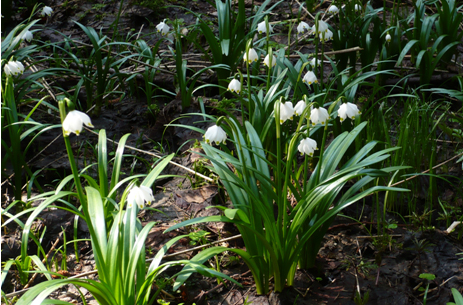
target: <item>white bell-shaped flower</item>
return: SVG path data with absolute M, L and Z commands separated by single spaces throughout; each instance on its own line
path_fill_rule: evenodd
M 313 126 L 315 126 L 317 124 L 326 125 L 329 119 L 329 116 L 328 111 L 324 108 L 320 107 L 318 108 L 313 108 L 311 111 L 310 117 L 310 121 L 311 121 Z
M 340 120 L 341 122 L 347 118 L 347 117 L 353 120 L 354 120 L 356 116 L 361 114 L 361 113 L 356 105 L 348 102 L 347 103 L 343 103 L 339 108 L 338 111 L 338 115 L 340 118 Z
M 317 60 L 314 56 L 314 59 L 313 57 L 309 63 L 309 64 L 313 69 L 317 64 L 320 65 L 320 60 Z
M 140 187 L 134 186 L 131 189 L 127 198 L 127 206 L 132 208 L 133 204 L 137 205 L 139 209 L 141 209 L 152 204 L 150 203 L 155 200 L 152 191 L 152 189 L 146 186 L 141 185 Z
M 248 51 L 248 53 L 245 52 L 243 58 L 243 59 L 245 62 L 247 61 L 250 65 L 253 62 L 258 60 L 258 56 L 256 50 L 255 52 L 254 48 L 250 48 Z
M 261 34 L 267 33 L 267 30 L 265 21 L 263 21 L 259 23 L 257 27 L 258 33 Z M 270 23 L 268 26 L 269 28 L 269 32 L 272 33 L 273 33 L 273 28 Z
M 319 34 L 320 41 L 325 42 L 331 40 L 333 37 L 333 33 L 332 31 L 328 29 L 326 32 L 323 32 Z
M 41 14 L 42 17 L 46 17 L 44 16 L 46 15 L 50 17 L 53 12 L 53 9 L 51 7 L 47 6 L 43 7 Z
M 328 9 L 328 13 L 331 14 L 337 14 L 339 11 L 338 7 L 335 5 L 331 5 Z
M 25 69 L 21 62 L 17 61 L 9 61 L 4 67 L 4 71 L 6 75 L 19 75 L 23 73 Z
M 33 39 L 33 36 L 32 31 L 31 33 L 28 29 L 23 35 L 21 38 L 23 40 L 25 40 L 29 42 Z
M 312 32 L 319 34 L 328 30 L 328 24 L 325 22 L 321 20 L 319 20 L 318 23 L 318 28 L 317 26 L 317 22 L 312 28 Z
M 264 65 L 268 66 L 266 67 L 270 67 L 270 58 L 270 57 L 268 53 L 267 55 L 264 59 Z M 275 67 L 276 65 L 276 58 L 273 54 L 272 56 L 272 60 L 271 65 L 272 65 L 271 67 Z
M 241 89 L 241 84 L 239 80 L 235 79 L 234 79 L 229 83 L 228 88 L 228 90 L 232 92 L 240 93 Z
M 75 133 L 78 137 L 82 131 L 83 125 L 85 125 L 92 128 L 94 127 L 91 122 L 90 117 L 86 114 L 82 112 L 75 110 L 73 110 L 68 113 L 64 121 L 62 126 L 64 131 L 64 135 L 68 137 L 71 133 Z
M 298 116 L 302 115 L 302 114 L 306 107 L 306 104 L 304 100 L 300 100 L 296 105 L 294 108 L 295 114 L 300 115 Z
M 204 136 L 205 141 L 209 144 L 209 143 L 214 142 L 218 145 L 221 143 L 225 144 L 226 138 L 227 140 L 227 136 L 226 132 L 219 126 L 215 125 L 210 127 L 209 127 Z
M 392 38 L 390 34 L 388 32 L 387 35 L 385 37 L 386 42 L 390 43 L 388 42 L 390 42 Z
M 160 34 L 164 36 L 167 35 L 170 29 L 170 27 L 165 23 L 166 19 L 163 20 L 163 21 L 159 23 L 156 27 L 157 28 L 157 32 L 162 33 Z
M 300 34 L 305 33 L 303 32 L 307 31 L 311 30 L 311 27 L 306 22 L 302 21 L 301 21 L 297 27 L 297 33 Z
M 318 149 L 317 144 L 315 140 L 308 138 L 301 140 L 299 146 L 298 144 L 298 149 L 300 153 L 301 151 L 301 155 L 306 154 L 312 157 L 316 149 L 317 151 Z
M 303 79 L 303 82 L 307 84 L 307 85 L 311 85 L 313 83 L 318 83 L 318 80 L 316 76 L 313 71 L 308 71 L 305 75 Z
M 280 111 L 280 124 L 283 124 L 285 121 L 289 119 L 292 120 L 295 112 L 293 106 L 291 102 L 286 102 L 284 103 L 279 103 Z
M 357 4 L 355 4 L 354 9 L 356 11 L 361 11 L 362 9 L 361 5 Z

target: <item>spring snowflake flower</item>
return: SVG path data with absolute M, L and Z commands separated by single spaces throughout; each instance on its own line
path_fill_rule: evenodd
M 295 114 L 300 115 L 298 116 L 302 115 L 302 114 L 306 107 L 306 104 L 304 100 L 300 100 L 296 105 L 294 108 Z
M 227 135 L 223 129 L 219 126 L 215 125 L 210 127 L 209 127 L 204 136 L 205 141 L 209 144 L 209 143 L 214 142 L 218 145 L 221 143 L 225 144 L 226 138 L 227 140 Z
M 28 29 L 21 38 L 23 40 L 25 40 L 29 42 L 33 39 L 33 36 L 32 31 L 31 33 Z
M 64 121 L 62 126 L 64 131 L 64 135 L 68 137 L 71 133 L 75 133 L 78 137 L 81 132 L 84 124 L 88 127 L 94 127 L 91 122 L 90 117 L 86 114 L 82 112 L 75 110 L 73 110 L 68 113 Z
M 319 20 L 318 22 L 318 26 L 317 28 L 317 23 L 313 25 L 312 30 L 312 32 L 317 33 L 319 34 L 323 32 L 327 32 L 328 30 L 328 24 L 325 22 L 321 20 Z
M 135 186 L 131 189 L 127 198 L 128 207 L 133 207 L 131 206 L 135 203 L 138 207 L 140 209 L 144 208 L 146 206 L 151 205 L 151 202 L 154 201 L 154 197 L 152 191 L 152 189 L 146 186 L 141 185 L 140 187 Z
M 313 68 L 315 67 L 318 62 L 318 65 L 320 65 L 320 60 L 317 61 L 315 57 L 309 62 L 309 65 Z
M 283 124 L 285 121 L 289 119 L 292 120 L 295 112 L 293 106 L 291 102 L 286 102 L 284 103 L 279 103 L 280 111 L 280 124 Z
M 267 65 L 265 66 L 270 67 L 270 57 L 268 53 L 264 60 L 264 65 Z M 275 67 L 276 65 L 276 57 L 272 55 L 272 67 Z
M 53 12 L 53 9 L 51 7 L 47 6 L 43 7 L 41 14 L 42 17 L 46 17 L 44 16 L 46 15 L 50 17 Z
M 267 32 L 266 24 L 265 21 L 263 21 L 259 23 L 257 29 L 259 34 L 263 34 Z M 270 23 L 268 26 L 269 26 L 269 32 L 271 33 L 273 32 L 273 28 Z
M 354 8 L 356 12 L 357 11 L 361 11 L 362 9 L 362 8 L 359 4 L 355 4 Z
M 6 75 L 19 75 L 23 73 L 25 69 L 21 62 L 17 61 L 9 61 L 4 67 L 4 71 Z
M 347 117 L 353 120 L 354 120 L 356 116 L 361 114 L 361 113 L 356 105 L 348 102 L 347 103 L 343 103 L 339 108 L 338 111 L 338 115 L 340 118 L 340 120 L 341 122 L 347 118 Z
M 386 42 L 390 43 L 388 42 L 390 42 L 392 38 L 390 34 L 388 32 L 387 35 L 385 37 Z
M 241 89 L 241 84 L 239 80 L 235 79 L 234 79 L 229 83 L 228 88 L 228 90 L 232 92 L 240 93 Z
M 317 144 L 315 140 L 308 138 L 301 140 L 299 146 L 298 144 L 298 149 L 300 153 L 301 151 L 301 155 L 306 154 L 312 157 L 316 149 L 317 151 L 318 149 Z
M 316 76 L 313 71 L 308 71 L 305 75 L 303 79 L 303 82 L 307 84 L 307 85 L 311 85 L 313 83 L 318 83 L 318 80 Z
M 338 7 L 334 5 L 331 5 L 328 9 L 328 13 L 331 14 L 337 14 L 339 11 Z
M 302 21 L 301 21 L 297 27 L 297 33 L 299 34 L 304 33 L 307 29 L 307 31 L 311 30 L 311 27 L 306 22 Z
M 253 62 L 258 60 L 258 56 L 256 50 L 255 52 L 254 48 L 250 48 L 247 55 L 246 51 L 244 54 L 243 59 L 243 60 L 248 62 L 250 65 Z M 248 57 L 248 53 L 249 55 L 249 59 Z
M 329 118 L 329 116 L 328 111 L 324 108 L 320 107 L 318 108 L 314 108 L 311 110 L 310 119 L 312 123 L 313 126 L 320 123 L 321 125 L 325 125 L 327 122 Z
M 319 37 L 320 41 L 325 42 L 331 40 L 333 37 L 333 32 L 328 29 L 326 32 L 323 32 L 319 34 Z
M 165 18 L 163 21 L 159 23 L 156 27 L 157 28 L 157 32 L 161 33 L 161 35 L 165 35 L 169 32 L 170 28 L 165 22 L 166 20 Z

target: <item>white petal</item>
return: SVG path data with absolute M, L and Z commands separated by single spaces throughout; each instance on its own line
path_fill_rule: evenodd
M 268 68 L 270 64 L 269 60 L 270 62 L 270 58 L 268 53 L 264 60 L 264 66 L 265 64 Z M 276 64 L 276 57 L 272 55 L 272 66 L 273 68 Z
M 296 114 L 300 116 L 300 114 L 301 116 L 306 107 L 306 104 L 304 100 L 300 100 L 296 105 L 294 108 Z
M 234 79 L 229 83 L 228 88 L 229 91 L 239 93 L 241 90 L 241 84 L 239 80 L 235 79 Z

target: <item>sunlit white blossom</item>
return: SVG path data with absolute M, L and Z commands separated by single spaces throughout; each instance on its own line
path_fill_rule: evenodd
M 313 83 L 318 83 L 318 80 L 316 76 L 313 71 L 308 71 L 305 75 L 303 79 L 303 82 L 307 84 L 307 85 L 311 85 Z
M 304 33 L 307 29 L 307 31 L 311 30 L 311 27 L 306 22 L 302 21 L 301 21 L 297 27 L 297 30 L 298 34 Z
M 300 100 L 296 105 L 294 108 L 295 114 L 300 115 L 298 116 L 302 115 L 302 114 L 306 107 L 306 104 L 304 100 Z
M 25 69 L 21 62 L 17 61 L 9 61 L 9 62 L 5 64 L 4 69 L 5 74 L 8 75 L 19 75 L 23 73 Z
M 315 140 L 308 138 L 301 140 L 299 146 L 298 144 L 298 149 L 300 153 L 301 151 L 301 155 L 306 154 L 312 157 L 316 149 L 317 151 L 318 149 L 317 144 Z
M 64 121 L 62 126 L 64 131 L 64 135 L 68 137 L 71 133 L 75 133 L 78 137 L 81 132 L 84 124 L 88 127 L 94 127 L 91 122 L 90 117 L 86 114 L 82 112 L 75 110 L 73 110 L 68 113 Z
M 319 35 L 320 41 L 325 42 L 331 40 L 333 37 L 333 33 L 332 31 L 328 29 L 326 32 L 319 33 Z
M 285 121 L 289 119 L 292 120 L 294 114 L 294 110 L 293 106 L 291 102 L 287 102 L 283 103 L 279 103 L 280 111 L 280 124 L 283 124 Z
M 141 185 L 140 187 L 135 186 L 131 189 L 127 198 L 128 207 L 132 207 L 134 203 L 139 207 L 137 208 L 141 209 L 152 204 L 150 203 L 155 200 L 152 191 L 152 189 L 146 186 Z
M 323 32 L 327 32 L 328 30 L 328 24 L 325 22 L 321 20 L 318 21 L 318 26 L 317 28 L 317 23 L 313 25 L 312 30 L 312 32 L 319 34 Z
M 267 30 L 266 23 L 267 22 L 263 21 L 258 24 L 257 29 L 259 34 L 267 33 Z M 271 24 L 268 24 L 270 34 L 271 33 L 273 32 L 273 28 L 272 28 Z
M 247 55 L 246 51 L 243 56 L 243 60 L 248 62 L 250 65 L 253 62 L 258 60 L 258 56 L 256 50 L 255 52 L 254 48 L 250 48 Z M 249 53 L 249 58 L 248 56 Z
M 23 40 L 25 40 L 29 42 L 33 39 L 33 36 L 32 31 L 31 33 L 28 29 L 23 35 L 21 38 Z
M 225 132 L 220 126 L 215 125 L 210 127 L 209 127 L 204 136 L 205 141 L 209 144 L 209 143 L 214 142 L 218 145 L 221 143 L 225 143 L 227 138 L 227 134 Z
M 310 121 L 311 121 L 313 126 L 315 126 L 317 124 L 325 125 L 327 122 L 329 118 L 329 116 L 328 112 L 325 108 L 321 107 L 317 108 L 313 108 L 311 111 L 310 117 Z
M 270 57 L 268 53 L 264 60 L 264 65 L 267 65 L 265 66 L 270 67 Z M 276 58 L 273 54 L 272 56 L 272 67 L 275 67 L 276 63 Z
M 170 27 L 165 23 L 166 19 L 163 20 L 163 21 L 159 23 L 156 27 L 157 28 L 157 32 L 161 33 L 162 36 L 163 34 L 163 36 L 167 34 L 168 34 L 168 33 L 170 29 Z
M 41 14 L 42 18 L 43 17 L 46 15 L 50 17 L 53 12 L 53 9 L 51 7 L 47 6 L 46 6 L 44 7 L 43 8 Z
M 241 84 L 239 80 L 235 79 L 234 79 L 229 83 L 228 88 L 228 90 L 232 92 L 240 93 L 241 89 Z
M 340 120 L 341 122 L 347 118 L 347 117 L 353 120 L 354 120 L 356 116 L 361 114 L 361 113 L 356 105 L 348 102 L 347 103 L 343 103 L 339 108 L 338 111 L 338 115 L 340 118 Z

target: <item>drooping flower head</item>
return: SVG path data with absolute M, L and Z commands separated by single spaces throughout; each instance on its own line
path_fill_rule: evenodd
M 303 82 L 307 84 L 307 85 L 311 85 L 313 83 L 318 83 L 318 80 L 316 76 L 313 71 L 308 71 L 305 75 L 303 79 Z
M 33 39 L 33 36 L 32 31 L 31 33 L 28 29 L 23 35 L 21 38 L 23 40 L 25 40 L 29 42 Z
M 267 65 L 265 66 L 270 67 L 270 57 L 268 53 L 264 60 L 264 65 Z M 271 64 L 273 68 L 274 67 L 276 66 L 276 58 L 273 54 L 272 56 L 272 60 Z
M 333 36 L 333 32 L 332 31 L 328 29 L 326 32 L 323 32 L 319 34 L 319 38 L 322 43 L 327 41 L 331 40 Z
M 13 75 L 15 76 L 19 75 L 23 73 L 25 69 L 21 62 L 17 61 L 9 61 L 9 62 L 5 64 L 4 69 L 5 74 L 8 75 Z
M 306 107 L 306 104 L 304 100 L 302 100 L 298 101 L 298 102 L 294 108 L 295 114 L 300 115 L 298 116 L 302 115 L 302 114 Z
M 41 14 L 42 17 L 46 17 L 44 16 L 46 15 L 50 17 L 53 12 L 53 9 L 51 7 L 47 6 L 43 7 Z
M 321 107 L 317 108 L 313 108 L 311 111 L 310 117 L 310 121 L 311 121 L 313 126 L 315 126 L 317 124 L 326 125 L 329 119 L 329 115 L 328 112 L 325 108 Z
M 354 9 L 356 11 L 361 11 L 362 9 L 362 8 L 359 4 L 355 4 Z
M 341 122 L 347 118 L 347 117 L 351 119 L 352 120 L 354 120 L 356 116 L 361 114 L 361 113 L 356 105 L 349 102 L 345 103 L 344 103 L 339 107 L 338 111 L 338 115 L 340 118 L 340 120 Z
M 133 203 L 137 205 L 139 209 L 143 209 L 145 206 L 149 206 L 154 199 L 153 192 L 152 194 L 152 189 L 146 186 L 141 185 L 140 187 L 134 186 L 131 189 L 127 198 L 128 207 L 132 207 Z
M 240 93 L 241 89 L 241 84 L 239 80 L 235 79 L 234 79 L 229 83 L 228 88 L 228 90 L 232 92 Z
M 258 60 L 258 57 L 257 52 L 253 49 L 255 48 L 250 48 L 247 55 L 246 51 L 243 56 L 243 60 L 246 62 L 247 61 L 250 65 L 253 62 Z
M 283 103 L 277 103 L 279 104 L 280 116 L 280 124 L 283 124 L 286 120 L 290 119 L 291 121 L 295 112 L 293 106 L 291 102 L 287 102 Z
M 317 60 L 314 56 L 314 59 L 313 57 L 309 63 L 309 65 L 313 68 L 315 67 L 318 62 L 318 65 L 320 65 L 320 60 Z
M 301 155 L 306 154 L 312 157 L 316 149 L 317 151 L 318 149 L 317 144 L 315 140 L 308 138 L 301 140 L 299 146 L 298 144 L 298 149 L 300 153 L 301 151 Z
M 258 24 L 257 29 L 259 34 L 263 34 L 267 33 L 267 30 L 266 23 L 267 22 L 263 21 Z M 269 32 L 272 33 L 273 33 L 273 28 L 269 22 L 268 26 L 269 28 Z
M 331 5 L 328 9 L 328 14 L 337 14 L 339 11 L 338 7 L 335 5 Z
M 388 32 L 387 35 L 385 37 L 386 42 L 390 43 L 388 42 L 390 42 L 392 38 L 390 34 Z
M 218 145 L 221 143 L 225 144 L 226 138 L 227 140 L 227 136 L 226 132 L 219 126 L 215 125 L 210 127 L 209 127 L 204 136 L 205 141 L 209 144 L 209 143 L 214 142 Z
M 317 23 L 314 24 L 312 28 L 312 32 L 319 34 L 323 32 L 327 32 L 328 30 L 328 24 L 325 22 L 321 20 L 318 21 L 318 26 L 317 28 Z
M 156 27 L 157 28 L 157 32 L 164 36 L 167 35 L 170 29 L 170 27 L 165 23 L 166 19 L 163 20 L 163 21 L 159 23 Z
M 297 33 L 300 34 L 305 33 L 303 32 L 307 31 L 311 30 L 311 27 L 306 22 L 302 21 L 301 21 L 297 27 Z
M 68 113 L 64 121 L 62 126 L 64 131 L 64 135 L 68 137 L 71 133 L 75 133 L 78 137 L 82 131 L 83 125 L 85 125 L 92 128 L 94 127 L 91 122 L 90 117 L 86 114 L 82 112 L 75 110 L 73 110 Z

